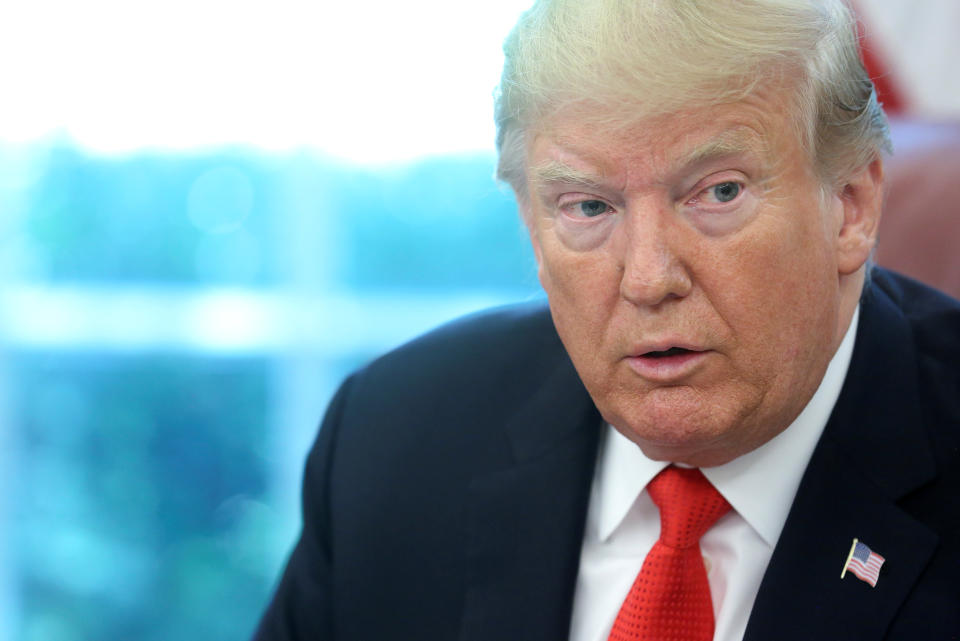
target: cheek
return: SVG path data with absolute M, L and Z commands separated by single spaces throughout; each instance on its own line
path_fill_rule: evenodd
M 597 302 L 607 297 L 610 291 L 618 291 L 619 279 L 616 266 L 605 251 L 598 249 L 587 252 L 574 251 L 555 238 L 543 240 L 541 247 L 541 260 L 539 266 L 540 281 L 552 304 L 562 304 L 581 306 L 583 313 L 597 308 Z
M 594 350 L 603 342 L 603 334 L 618 299 L 619 287 L 619 277 L 616 267 L 604 252 L 579 252 L 571 251 L 555 240 L 545 239 L 542 243 L 542 261 L 539 267 L 540 282 L 548 297 L 555 324 L 568 349 L 576 353 Z
M 706 277 L 713 280 L 712 291 L 717 292 L 716 307 L 728 325 L 733 328 L 739 343 L 746 346 L 744 368 L 760 371 L 784 371 L 811 359 L 811 350 L 820 350 L 824 340 L 830 341 L 835 323 L 837 288 L 837 275 L 831 268 L 822 236 L 802 234 L 794 230 L 780 230 L 775 236 L 764 240 L 752 239 L 730 254 L 736 259 L 724 262 L 726 268 Z

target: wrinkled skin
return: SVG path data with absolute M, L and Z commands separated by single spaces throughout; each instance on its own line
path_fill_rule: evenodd
M 528 144 L 527 202 L 521 203 L 557 330 L 588 390 L 605 419 L 654 458 L 703 466 L 722 464 L 763 444 L 788 426 L 812 397 L 854 313 L 880 213 L 883 172 L 879 158 L 831 188 L 822 187 L 789 119 L 789 94 L 781 90 L 759 92 L 742 102 L 674 114 L 611 132 L 574 113 L 558 113 L 534 130 Z

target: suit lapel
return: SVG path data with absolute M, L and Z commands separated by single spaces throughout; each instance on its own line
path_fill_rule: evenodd
M 891 621 L 937 547 L 938 536 L 897 507 L 897 500 L 934 477 L 934 463 L 921 421 L 912 339 L 905 319 L 885 293 L 874 287 L 863 301 L 856 345 L 843 391 L 808 466 L 759 591 L 744 639 L 750 641 L 776 639 L 882 639 Z M 848 573 L 842 581 L 840 575 L 854 536 L 886 558 L 875 589 Z
M 827 448 L 819 451 L 801 487 L 760 588 L 744 640 L 763 641 L 770 639 L 880 639 L 933 552 L 937 542 L 937 536 L 907 515 L 881 494 L 878 488 L 853 469 L 845 458 Z M 840 575 L 854 536 L 886 558 L 875 589 L 849 572 L 842 581 Z
M 555 335 L 556 345 L 550 348 L 546 365 L 535 379 L 541 382 L 505 427 L 513 450 L 515 465 L 475 478 L 470 489 L 471 531 L 467 552 L 468 582 L 461 641 L 566 639 L 601 420 Z

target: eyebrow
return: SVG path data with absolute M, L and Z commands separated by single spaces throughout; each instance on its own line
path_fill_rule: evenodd
M 746 146 L 730 141 L 712 141 L 700 147 L 696 148 L 686 155 L 678 165 L 681 166 L 690 166 L 700 164 L 714 159 L 737 155 L 741 154 L 747 150 Z
M 735 127 L 722 132 L 712 139 L 694 148 L 686 154 L 676 163 L 676 167 L 682 169 L 719 159 L 740 155 L 758 150 L 760 146 L 749 133 L 744 134 L 744 127 Z M 530 168 L 533 183 L 539 186 L 546 186 L 558 184 L 578 186 L 594 190 L 604 189 L 603 176 L 577 169 L 557 160 L 552 160 Z
M 594 174 L 576 169 L 564 163 L 553 160 L 531 168 L 531 174 L 534 182 L 539 185 L 561 184 L 572 185 L 578 185 L 592 189 L 601 189 L 603 185 L 599 177 Z
M 749 140 L 750 136 L 743 136 L 741 128 L 723 131 L 719 136 L 692 150 L 677 164 L 681 167 L 689 167 L 716 159 L 744 154 L 758 149 L 758 145 Z

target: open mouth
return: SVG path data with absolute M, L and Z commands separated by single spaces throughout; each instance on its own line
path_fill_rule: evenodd
M 707 348 L 702 350 L 676 346 L 643 352 L 637 351 L 637 355 L 627 358 L 627 362 L 634 372 L 650 382 L 659 383 L 675 383 L 691 375 L 703 365 L 711 351 Z M 658 346 L 665 345 L 661 342 Z
M 664 351 L 652 351 L 642 354 L 642 357 L 649 358 L 659 358 L 683 355 L 693 353 L 691 350 L 679 347 L 672 347 Z

